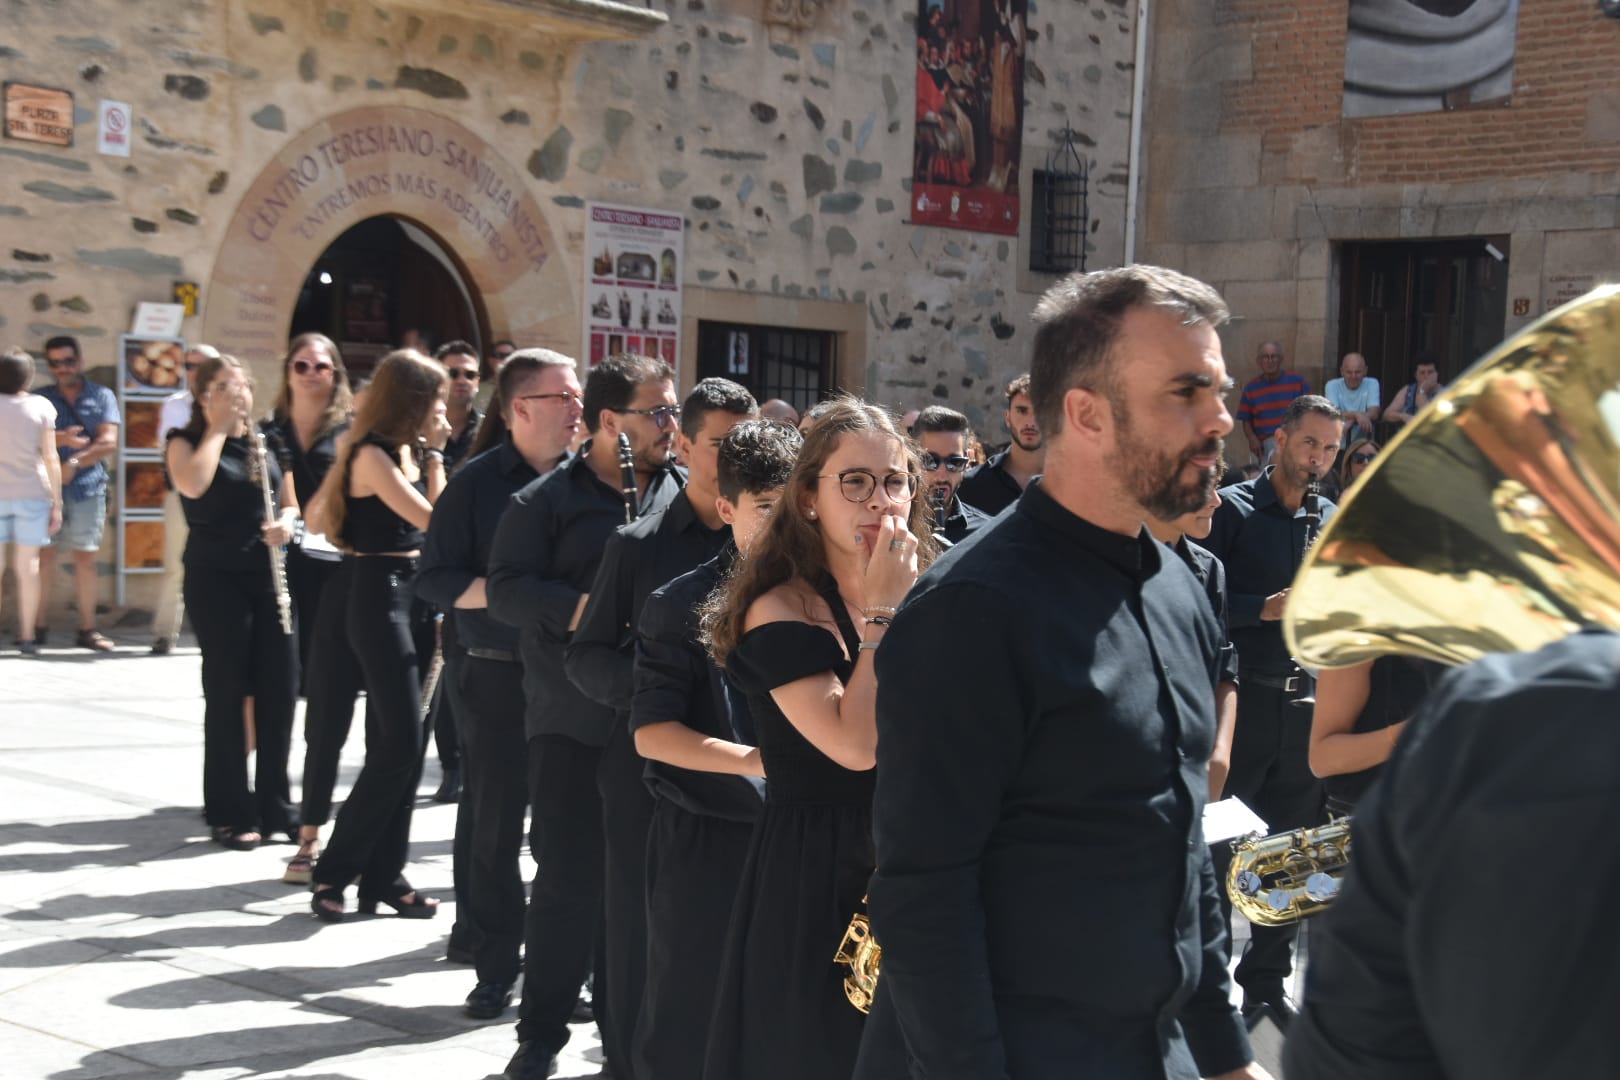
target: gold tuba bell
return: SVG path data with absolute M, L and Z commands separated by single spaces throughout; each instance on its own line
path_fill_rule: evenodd
M 1405 427 L 1349 491 L 1295 576 L 1283 622 L 1289 652 L 1309 667 L 1343 668 L 1392 653 L 1461 665 L 1493 652 L 1530 651 L 1589 626 L 1620 628 L 1620 285 L 1607 285 L 1550 313 L 1477 362 Z M 1326 908 L 1349 860 L 1348 821 L 1238 843 L 1226 885 L 1235 905 L 1254 921 L 1274 926 Z

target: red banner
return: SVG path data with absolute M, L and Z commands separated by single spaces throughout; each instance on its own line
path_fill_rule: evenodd
M 919 0 L 912 222 L 1004 234 L 1017 234 L 1019 221 L 1019 170 L 1023 105 L 1025 0 Z

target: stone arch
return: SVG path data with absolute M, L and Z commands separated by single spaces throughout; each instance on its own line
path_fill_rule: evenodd
M 486 141 L 454 120 L 426 110 L 395 106 L 374 106 L 345 111 L 323 120 L 289 141 L 255 178 L 235 211 L 219 250 L 205 294 L 201 339 L 249 362 L 263 386 L 274 386 L 300 286 L 317 259 L 349 226 L 378 215 L 393 215 L 425 229 L 453 256 L 466 281 L 477 291 L 493 330 L 526 346 L 541 345 L 574 355 L 580 326 L 572 274 L 567 272 L 549 224 L 520 174 Z

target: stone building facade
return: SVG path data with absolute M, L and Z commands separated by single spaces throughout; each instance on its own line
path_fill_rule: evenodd
M 1592 0 L 1519 0 L 1511 97 L 1415 114 L 1346 117 L 1343 110 L 1348 0 L 1156 0 L 1152 14 L 1144 207 L 1139 257 L 1183 269 L 1219 286 L 1238 318 L 1224 336 L 1228 365 L 1239 380 L 1254 377 L 1257 347 L 1268 338 L 1280 341 L 1293 366 L 1320 388 L 1346 350 L 1363 350 L 1388 396 L 1405 381 L 1412 352 L 1450 344 L 1450 374 L 1542 313 L 1596 284 L 1620 279 L 1620 34 L 1620 19 L 1605 17 Z M 1411 0 L 1419 14 L 1503 7 L 1502 0 L 1465 4 Z M 1458 327 L 1433 326 L 1434 285 L 1451 284 L 1446 311 Z M 1404 285 L 1410 294 L 1404 312 L 1370 294 Z M 1499 301 L 1495 306 L 1472 304 L 1486 290 Z M 1444 343 L 1425 337 L 1431 331 L 1450 333 Z
M 6 139 L 0 149 L 0 340 L 35 349 L 58 332 L 79 336 L 93 373 L 109 383 L 117 342 L 139 301 L 169 301 L 174 282 L 198 283 L 201 306 L 182 333 L 249 358 L 262 385 L 274 386 L 296 293 L 325 247 L 357 221 L 388 214 L 435 238 L 477 299 L 482 332 L 580 355 L 584 203 L 597 199 L 680 212 L 687 220 L 681 376 L 687 384 L 696 370 L 696 325 L 705 319 L 828 330 L 837 341 L 834 383 L 898 408 L 952 404 L 1001 441 L 1001 384 L 1025 367 L 1028 313 L 1052 277 L 1028 270 L 1030 180 L 1067 124 L 1091 165 L 1089 265 L 1115 265 L 1124 257 L 1136 24 L 1126 0 L 1029 0 L 1019 237 L 915 226 L 909 221 L 916 69 L 916 6 L 895 0 L 657 0 L 651 9 L 597 0 L 199 0 L 157 6 L 92 0 L 11 0 L 0 15 L 0 67 L 5 79 L 72 91 L 75 143 L 64 148 Z M 97 153 L 97 103 L 104 99 L 133 106 L 133 154 L 126 159 Z M 149 580 L 131 585 L 130 603 L 144 606 Z

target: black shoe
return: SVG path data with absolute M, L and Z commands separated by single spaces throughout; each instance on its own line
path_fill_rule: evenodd
M 463 1012 L 470 1018 L 481 1020 L 492 1020 L 500 1017 L 511 1003 L 513 996 L 510 984 L 479 981 L 466 999 Z
M 570 1023 L 595 1023 L 595 1017 L 592 1005 L 582 994 L 578 999 L 570 1018 Z
M 169 655 L 173 649 L 173 639 L 166 637 L 159 637 L 153 641 L 150 651 L 152 655 Z
M 557 1056 L 536 1042 L 526 1041 L 520 1043 L 518 1049 L 504 1070 L 503 1075 L 511 1080 L 544 1080 L 555 1075 L 558 1067 Z
M 459 766 L 445 766 L 441 783 L 433 796 L 434 802 L 450 804 L 459 803 L 462 787 L 460 770 Z
M 1298 1017 L 1298 1011 L 1280 994 L 1275 1000 L 1250 999 L 1246 997 L 1241 1010 L 1241 1015 L 1248 1030 L 1253 1031 L 1262 1020 L 1269 1018 L 1283 1035 L 1287 1035 L 1293 1022 Z

